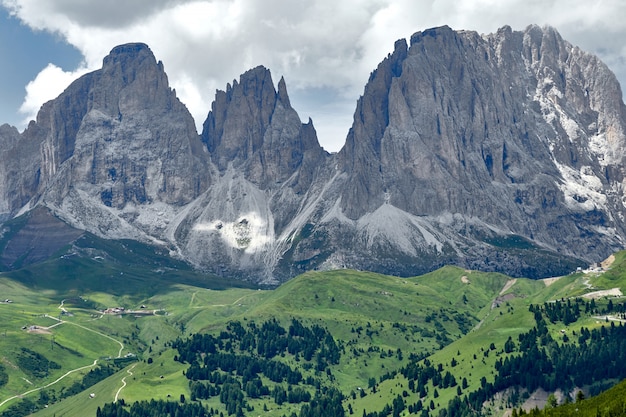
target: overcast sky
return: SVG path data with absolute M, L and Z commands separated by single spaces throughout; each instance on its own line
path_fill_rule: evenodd
M 329 151 L 336 151 L 343 145 L 356 104 L 371 71 L 393 48 L 394 41 L 430 27 L 447 25 L 453 28 L 490 33 L 505 25 L 521 30 L 531 23 L 554 26 L 566 40 L 598 55 L 617 75 L 622 86 L 626 85 L 626 0 L 336 0 L 0 0 L 0 124 L 6 122 L 23 129 L 44 102 L 55 97 L 74 79 L 84 73 L 101 67 L 103 58 L 117 44 L 144 41 L 164 64 L 171 85 L 192 113 L 199 128 L 205 119 L 217 89 L 225 89 L 226 84 L 254 66 L 263 65 L 270 69 L 275 83 L 284 75 L 292 104 L 304 122 L 312 117 L 321 144 Z

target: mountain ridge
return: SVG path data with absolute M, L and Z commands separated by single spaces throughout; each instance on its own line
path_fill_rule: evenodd
M 560 274 L 601 259 L 624 246 L 624 146 L 626 142 L 626 110 L 616 78 L 597 58 L 564 41 L 555 29 L 530 26 L 519 33 L 506 26 L 489 36 L 443 27 L 424 30 L 394 44 L 394 49 L 371 74 L 356 107 L 354 122 L 339 153 L 330 155 L 319 144 L 312 120 L 303 123 L 291 105 L 283 77 L 275 88 L 269 69 L 258 66 L 217 92 L 201 133 L 197 134 L 192 117 L 169 86 L 164 68 L 144 43 L 116 46 L 104 60 L 102 69 L 81 77 L 56 99 L 45 104 L 23 134 L 5 125 L 0 128 L 0 174 L 0 219 L 9 219 L 42 205 L 71 226 L 111 239 L 134 239 L 166 247 L 174 257 L 188 261 L 197 268 L 230 277 L 269 284 L 280 282 L 308 269 L 354 268 L 405 276 L 427 272 L 445 264 L 536 277 Z

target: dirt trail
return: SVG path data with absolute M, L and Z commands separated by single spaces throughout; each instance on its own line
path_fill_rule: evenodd
M 94 367 L 98 361 L 96 358 L 92 364 L 77 368 L 69 371 L 54 381 L 42 386 L 8 398 L 0 402 L 0 407 L 6 403 L 14 399 L 23 397 L 34 392 L 36 392 L 49 387 L 59 382 L 68 376 L 75 372 Z M 40 328 L 47 330 L 62 324 L 68 324 L 76 326 L 88 331 L 92 332 L 116 342 L 120 347 L 117 358 L 121 357 L 123 350 L 125 347 L 123 343 L 108 335 L 78 324 L 71 322 L 62 320 L 56 317 L 46 314 L 43 316 L 58 321 L 55 324 L 46 328 L 44 327 Z M 60 308 L 64 305 L 64 300 L 62 300 Z
M 516 283 L 517 279 L 515 278 L 508 280 L 502 289 L 499 294 L 501 297 L 507 291 Z
M 23 397 L 34 392 L 36 392 L 49 387 L 59 382 L 63 379 L 72 374 L 81 370 L 94 367 L 97 363 L 96 359 L 92 364 L 77 368 L 69 371 L 54 381 L 49 383 L 48 384 L 25 392 L 21 394 L 10 397 L 1 402 L 0 403 L 0 407 L 6 403 L 14 399 Z
M 513 294 L 508 294 L 504 295 L 517 281 L 516 277 L 508 280 L 500 291 L 498 295 L 492 301 L 491 308 L 492 310 L 498 306 L 502 303 L 516 296 Z M 484 318 L 478 322 L 474 327 L 472 331 L 478 330 L 483 324 L 485 319 Z
M 604 297 L 619 297 L 623 296 L 622 291 L 618 288 L 611 288 L 613 289 L 596 291 L 588 293 L 582 295 L 583 298 L 592 299 L 598 299 Z
M 213 304 L 209 306 L 214 307 L 224 307 L 237 305 L 240 301 L 249 296 L 251 295 L 249 294 L 248 294 L 241 297 L 229 304 Z M 201 306 L 199 307 L 193 307 L 196 308 L 203 308 L 206 306 Z
M 127 383 L 126 382 L 126 377 L 125 375 L 122 379 L 122 385 L 118 390 L 115 395 L 114 401 L 112 402 L 116 403 L 122 390 L 126 387 Z M 129 369 L 127 369 L 128 376 L 132 376 L 133 375 L 132 370 L 136 365 L 137 364 L 133 364 Z
M 121 357 L 122 352 L 125 347 L 123 343 L 112 337 L 103 333 L 97 331 L 70 321 L 64 321 L 52 316 L 46 314 L 45 317 L 53 319 L 59 321 L 56 324 L 47 328 L 48 329 L 52 328 L 61 324 L 68 324 L 73 325 L 94 333 L 111 340 L 118 344 L 120 347 L 117 357 Z

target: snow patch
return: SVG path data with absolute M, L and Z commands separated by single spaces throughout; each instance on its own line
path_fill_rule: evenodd
M 213 232 L 218 234 L 226 244 L 232 248 L 244 249 L 246 253 L 256 253 L 267 249 L 267 245 L 272 243 L 273 239 L 267 233 L 267 222 L 260 216 L 256 213 L 250 212 L 240 216 L 235 222 L 228 222 L 220 220 L 216 220 L 209 222 L 196 224 L 193 228 L 194 232 L 209 233 Z
M 604 211 L 607 211 L 607 197 L 603 192 L 603 186 L 602 182 L 593 172 L 592 168 L 588 166 L 583 166 L 579 171 L 553 160 L 559 170 L 563 179 L 562 183 L 557 185 L 563 193 L 565 198 L 565 202 L 568 207 L 575 210 L 591 211 L 596 209 Z
M 601 166 L 605 166 L 617 163 L 618 159 L 615 157 L 614 153 L 608 143 L 605 133 L 600 133 L 590 137 L 588 146 L 591 152 L 596 155 L 597 159 Z
M 605 132 L 598 133 L 594 135 L 589 136 L 574 118 L 570 117 L 563 107 L 558 103 L 564 94 L 554 85 L 554 81 L 550 77 L 546 77 L 538 82 L 533 100 L 539 103 L 543 119 L 553 128 L 556 134 L 555 139 L 558 139 L 559 133 L 557 129 L 557 123 L 564 130 L 570 142 L 575 143 L 579 142 L 582 146 L 587 146 L 588 150 L 593 154 L 599 163 L 603 167 L 614 164 L 619 163 L 619 159 L 616 152 L 611 146 Z M 587 132 L 593 132 L 597 130 L 598 126 L 597 122 L 592 122 L 587 127 Z M 548 139 L 550 150 L 554 152 L 555 142 Z M 586 143 L 582 143 L 581 139 L 586 139 Z
M 568 115 L 560 105 L 559 100 L 563 98 L 563 93 L 558 89 L 550 77 L 546 77 L 538 83 L 533 99 L 540 104 L 542 115 L 545 121 L 554 128 L 556 123 L 560 124 L 563 129 L 566 133 L 570 142 L 576 142 L 580 137 L 584 135 L 584 132 L 576 121 L 568 116 Z M 550 145 L 554 145 L 552 142 Z

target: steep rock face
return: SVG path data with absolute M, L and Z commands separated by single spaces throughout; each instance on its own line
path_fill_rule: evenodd
M 506 26 L 495 34 L 482 37 L 474 32 L 455 32 L 445 26 L 413 34 L 409 50 L 402 41 L 396 43 L 396 49 L 373 73 L 358 104 L 353 126 L 339 157 L 342 169 L 355 187 L 341 191 L 341 212 L 356 223 L 389 205 L 429 223 L 434 240 L 424 234 L 400 253 L 420 258 L 420 251 L 436 258 L 445 254 L 446 241 L 464 264 L 492 269 L 496 263 L 484 259 L 497 249 L 486 243 L 496 235 L 518 235 L 541 247 L 584 259 L 597 259 L 623 246 L 623 171 L 626 117 L 618 83 L 608 69 L 596 58 L 563 41 L 554 29 L 531 26 L 523 32 L 514 32 Z M 393 249 L 395 230 L 381 230 L 378 236 L 390 241 Z
M 217 91 L 211 110 L 203 126 L 202 139 L 211 154 L 212 160 L 220 171 L 224 172 L 229 166 L 244 173 L 247 179 L 263 189 L 273 188 L 289 179 L 303 165 L 310 161 L 316 163 L 327 156 L 319 144 L 311 121 L 303 125 L 295 110 L 291 106 L 284 79 L 280 80 L 276 91 L 269 70 L 260 66 L 243 74 L 238 82 L 233 80 L 233 85 L 228 85 L 226 91 Z M 310 170 L 306 170 L 294 184 L 301 181 L 300 188 L 307 189 L 312 180 Z
M 259 67 L 247 72 L 224 91 L 218 91 L 203 129 L 202 138 L 219 173 L 205 194 L 187 208 L 185 215 L 171 232 L 182 254 L 201 268 L 208 268 L 222 274 L 267 282 L 275 282 L 274 271 L 294 226 L 293 222 L 301 210 L 314 181 L 320 176 L 328 163 L 329 155 L 320 147 L 312 122 L 303 124 L 290 103 L 284 79 L 280 80 L 275 90 L 269 70 Z
M 350 180 L 352 187 L 347 187 L 342 196 L 342 208 L 348 217 L 356 219 L 366 213 L 373 211 L 384 202 L 384 190 L 381 161 L 381 140 L 390 121 L 389 116 L 390 97 L 388 93 L 391 87 L 392 80 L 400 76 L 402 72 L 402 65 L 407 56 L 407 45 L 405 40 L 400 40 L 395 43 L 394 52 L 385 59 L 370 76 L 365 88 L 365 93 L 357 102 L 353 125 L 348 134 L 346 142 L 339 155 L 340 163 L 345 171 L 351 173 Z
M 135 228 L 153 237 L 166 226 L 167 218 L 155 221 L 154 216 L 160 216 L 190 202 L 203 192 L 210 182 L 206 151 L 199 140 L 191 115 L 169 87 L 162 63 L 156 61 L 151 51 L 143 44 L 129 44 L 114 48 L 103 62 L 103 68 L 76 81 L 59 98 L 44 105 L 38 116 L 37 127 L 47 135 L 42 146 L 42 182 L 46 187 L 43 197 L 45 204 L 56 209 L 61 216 L 75 225 L 89 229 L 96 229 L 99 234 L 111 237 L 136 237 L 141 235 Z M 136 206 L 154 207 L 152 214 L 137 211 Z M 68 126 L 60 132 L 54 127 L 61 123 Z
M 39 141 L 27 137 L 21 140 L 17 129 L 5 124 L 0 127 L 0 221 L 7 220 L 31 199 L 38 183 L 40 174 Z
M 208 155 L 197 134 L 191 115 L 169 87 L 162 63 L 156 61 L 150 49 L 145 44 L 129 44 L 114 48 L 104 60 L 102 69 L 85 75 L 70 85 L 58 98 L 43 105 L 35 121 L 31 123 L 21 136 L 13 136 L 0 168 L 8 173 L 3 184 L 9 192 L 3 200 L 6 215 L 15 215 L 17 210 L 41 204 L 48 206 L 60 217 L 74 226 L 111 238 L 138 238 L 144 240 L 158 239 L 167 225 L 169 215 L 198 197 L 210 183 Z M 138 211 L 136 206 L 142 206 L 146 210 Z M 6 137 L 7 128 L 0 135 Z
M 72 183 L 81 182 L 96 185 L 100 194 L 100 200 L 106 206 L 122 209 L 128 203 L 138 204 L 159 201 L 180 206 L 189 202 L 199 195 L 208 183 L 208 173 L 204 160 L 197 157 L 203 152 L 190 114 L 170 88 L 162 64 L 157 62 L 148 47 L 142 44 L 130 44 L 114 48 L 103 62 L 103 68 L 79 80 L 57 99 L 44 106 L 38 117 L 45 124 L 47 114 L 51 113 L 49 125 L 56 124 L 56 119 L 65 120 L 80 119 L 78 129 L 64 135 L 66 145 L 58 146 L 59 141 L 47 140 L 52 151 L 43 155 L 47 176 L 56 172 L 65 161 L 70 150 L 72 159 L 67 177 Z
M 312 121 L 303 124 L 290 103 L 284 78 L 275 88 L 269 70 L 257 66 L 217 93 L 200 136 L 189 114 L 170 88 L 162 66 L 143 43 L 118 46 L 104 59 L 102 68 L 75 81 L 59 98 L 47 103 L 22 135 L 9 126 L 0 126 L 0 220 L 5 220 L 43 204 L 72 227 L 109 238 L 134 238 L 165 246 L 170 254 L 219 275 L 267 283 L 277 283 L 308 269 L 350 267 L 400 275 L 416 275 L 447 264 L 533 277 L 563 274 L 586 262 L 597 261 L 624 245 L 624 171 L 626 112 L 617 80 L 603 63 L 561 39 L 554 29 L 532 26 L 519 33 L 506 27 L 491 35 L 437 28 L 414 34 L 408 43 L 402 39 L 371 75 L 356 110 L 346 144 L 337 155 L 328 155 L 319 145 Z M 50 225 L 61 241 L 75 236 L 48 218 L 35 216 L 31 226 L 2 254 L 6 267 L 28 254 L 38 224 Z M 35 248 L 33 261 L 48 252 Z

